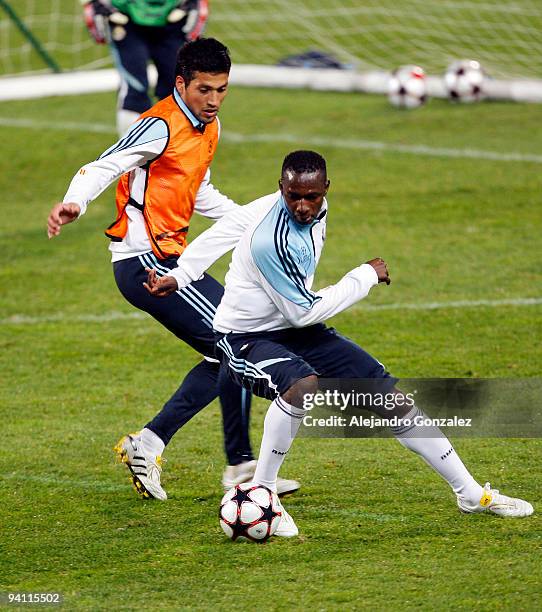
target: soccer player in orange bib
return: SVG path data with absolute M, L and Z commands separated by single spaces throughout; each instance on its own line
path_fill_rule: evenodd
M 175 86 L 172 94 L 141 115 L 126 134 L 96 160 L 83 166 L 74 177 L 62 202 L 55 205 L 48 216 L 48 237 L 58 236 L 63 225 L 73 222 L 85 213 L 88 204 L 120 176 L 116 196 L 117 217 L 105 232 L 109 238 L 115 279 L 121 293 L 132 305 L 150 314 L 169 330 L 204 356 L 203 360 L 190 371 L 179 388 L 161 410 L 139 433 L 124 436 L 115 448 L 130 470 L 134 486 L 143 497 L 166 499 L 167 495 L 161 484 L 161 457 L 165 447 L 177 430 L 218 395 L 221 399 L 228 466 L 223 476 L 223 486 L 227 488 L 252 479 L 256 465 L 248 437 L 250 394 L 220 372 L 219 363 L 215 358 L 212 320 L 223 293 L 223 286 L 207 274 L 163 300 L 150 295 L 142 285 L 147 279 L 146 269 L 152 268 L 165 275 L 176 266 L 178 258 L 186 246 L 190 220 L 194 212 L 215 220 L 240 207 L 210 184 L 210 167 L 220 135 L 220 125 L 217 115 L 227 92 L 231 62 L 227 48 L 214 38 L 203 38 L 186 44 L 179 53 L 175 73 Z M 278 493 L 287 493 L 299 489 L 299 482 L 281 479 Z

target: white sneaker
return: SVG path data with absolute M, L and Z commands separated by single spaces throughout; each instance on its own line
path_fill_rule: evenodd
M 283 505 L 280 502 L 279 508 L 282 514 L 280 522 L 277 529 L 274 534 L 275 536 L 284 537 L 294 537 L 298 535 L 299 531 L 293 519 L 285 509 Z
M 162 457 L 149 454 L 144 450 L 140 434 L 141 433 L 137 432 L 122 437 L 113 449 L 117 454 L 121 462 L 126 464 L 131 473 L 131 480 L 136 491 L 144 498 L 153 498 L 161 500 L 167 500 L 167 495 L 160 483 L 160 477 L 162 469 Z
M 230 465 L 227 466 L 223 474 L 222 483 L 225 492 L 237 485 L 240 484 L 251 481 L 254 475 L 257 463 L 256 459 L 250 461 L 244 462 L 234 466 Z
M 484 487 L 483 495 L 478 503 L 473 506 L 470 506 L 458 497 L 457 501 L 460 511 L 464 513 L 476 513 L 488 511 L 500 516 L 519 518 L 529 516 L 534 512 L 533 506 L 528 502 L 518 498 L 515 498 L 500 494 L 498 490 L 491 490 L 490 483 L 486 483 Z
M 233 466 L 228 465 L 225 470 L 222 479 L 222 484 L 225 492 L 239 484 L 252 481 L 256 469 L 257 463 L 256 459 Z M 277 494 L 280 496 L 287 494 L 292 493 L 300 488 L 300 483 L 295 480 L 284 479 L 279 477 L 277 480 Z

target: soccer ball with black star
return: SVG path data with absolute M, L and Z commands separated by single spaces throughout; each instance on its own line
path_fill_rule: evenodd
M 231 488 L 222 499 L 219 513 L 220 525 L 227 536 L 234 540 L 243 541 L 264 542 L 276 531 L 281 519 L 280 503 L 276 494 L 266 487 L 252 483 L 244 483 Z
M 418 66 L 409 65 L 402 66 L 393 72 L 388 82 L 388 98 L 391 104 L 398 107 L 411 109 L 416 108 L 424 104 L 427 99 L 427 86 L 424 70 Z
M 444 76 L 444 81 L 448 96 L 451 100 L 461 102 L 474 102 L 480 100 L 484 94 L 484 84 L 486 77 L 484 70 L 478 61 L 472 60 L 461 60 L 452 63 L 448 68 Z

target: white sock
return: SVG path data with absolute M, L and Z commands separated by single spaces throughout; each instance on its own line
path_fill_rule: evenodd
M 145 428 L 141 430 L 140 434 L 144 450 L 148 453 L 155 456 L 161 456 L 164 450 L 165 445 L 161 438 L 150 429 Z
M 140 113 L 123 109 L 117 109 L 117 130 L 119 137 L 124 136 L 128 129 L 139 117 Z
M 446 480 L 456 495 L 460 497 L 470 505 L 475 505 L 481 500 L 483 489 L 472 476 L 459 457 L 450 442 L 437 426 L 413 425 L 408 428 L 392 428 L 392 431 L 399 442 L 405 447 L 421 456 L 440 476 Z M 403 418 L 413 420 L 416 416 L 427 417 L 419 408 L 415 407 Z
M 256 469 L 253 480 L 257 483 L 263 485 L 276 492 L 278 487 L 276 483 L 279 470 L 290 447 L 297 433 L 306 410 L 292 406 L 279 397 L 270 404 L 264 422 L 264 430 Z

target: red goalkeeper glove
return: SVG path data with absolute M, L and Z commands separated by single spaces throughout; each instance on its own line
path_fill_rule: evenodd
M 208 0 L 185 0 L 169 14 L 168 19 L 170 23 L 182 22 L 182 30 L 187 41 L 195 40 L 201 36 L 205 27 L 208 17 Z
M 103 44 L 107 42 L 108 30 L 108 20 L 113 11 L 109 0 L 82 0 L 83 4 L 83 11 L 85 24 L 90 34 L 98 44 Z

